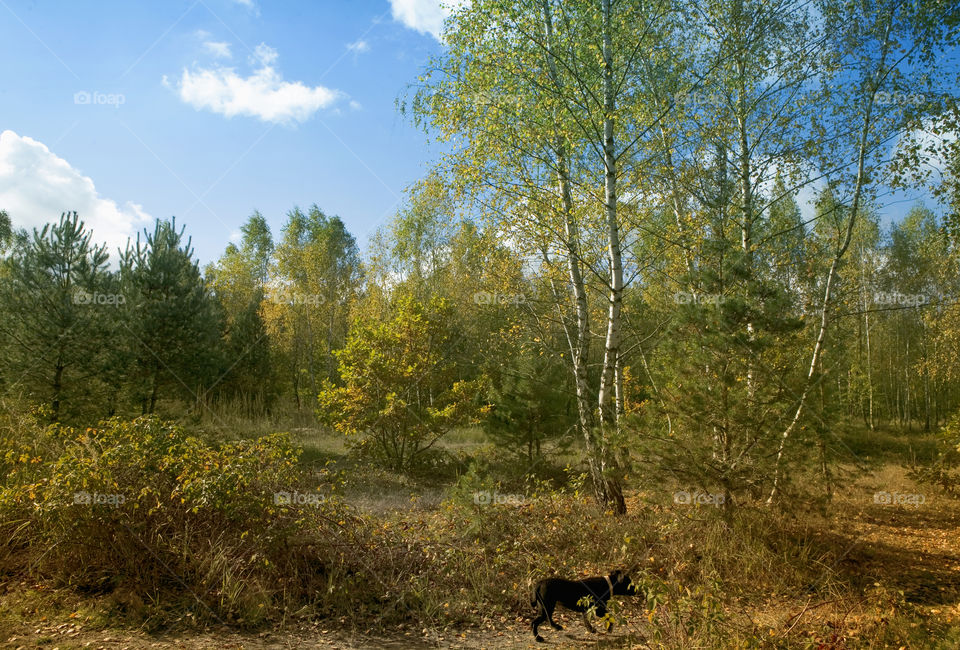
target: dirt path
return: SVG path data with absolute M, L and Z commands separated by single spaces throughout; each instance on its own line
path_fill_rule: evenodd
M 562 615 L 557 617 L 567 629 L 561 632 L 545 629 L 544 634 L 550 637 L 547 643 L 534 643 L 526 621 L 510 623 L 501 630 L 477 630 L 447 634 L 424 634 L 410 632 L 390 637 L 346 633 L 318 626 L 309 626 L 293 631 L 281 633 L 241 634 L 228 631 L 155 636 L 129 631 L 87 631 L 69 624 L 43 625 L 0 640 L 0 648 L 24 649 L 42 647 L 52 650 L 63 650 L 83 648 L 110 650 L 142 650 L 148 648 L 180 648 L 194 650 L 260 650 L 270 648 L 305 649 L 312 648 L 334 648 L 346 650 L 375 649 L 403 649 L 462 648 L 468 650 L 507 648 L 517 649 L 524 648 L 618 648 L 635 647 L 627 632 L 589 635 L 575 619 Z

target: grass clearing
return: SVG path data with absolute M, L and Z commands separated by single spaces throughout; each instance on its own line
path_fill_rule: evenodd
M 132 525 L 139 510 L 81 510 L 87 545 L 75 546 L 76 536 L 60 535 L 54 554 L 67 552 L 85 572 L 59 571 L 42 544 L 58 531 L 61 507 L 25 517 L 26 525 L 4 526 L 6 568 L 0 578 L 0 641 L 30 647 L 120 639 L 127 647 L 145 647 L 174 637 L 186 647 L 206 647 L 211 634 L 229 636 L 239 646 L 338 647 L 422 643 L 426 647 L 526 647 L 531 644 L 529 585 L 543 575 L 601 575 L 613 568 L 635 566 L 643 597 L 614 599 L 615 630 L 589 636 L 576 616 L 559 614 L 564 633 L 545 630 L 557 647 L 758 648 L 906 648 L 947 647 L 960 636 L 960 549 L 955 534 L 960 526 L 958 502 L 913 483 L 900 463 L 877 461 L 824 506 L 815 499 L 780 512 L 746 505 L 727 517 L 715 506 L 675 503 L 668 496 L 681 486 L 664 485 L 652 492 L 631 491 L 628 515 L 616 519 L 597 511 L 577 471 L 564 471 L 559 454 L 538 463 L 539 476 L 524 476 L 522 459 L 501 456 L 474 430 L 459 431 L 449 442 L 447 466 L 410 477 L 364 465 L 339 440 L 319 429 L 302 426 L 292 435 L 303 493 L 323 494 L 323 508 L 278 509 L 261 521 L 245 515 L 235 536 L 190 536 L 186 532 L 236 500 L 209 501 L 203 519 L 191 519 L 190 511 L 160 510 L 166 531 L 180 531 L 180 547 L 195 559 L 175 565 L 179 579 L 148 562 L 150 550 L 166 559 L 171 549 L 155 541 L 144 549 L 110 529 Z M 267 476 L 289 481 L 278 469 L 223 465 L 213 447 L 186 465 L 202 481 L 238 474 L 249 489 L 270 494 Z M 136 486 L 184 487 L 131 472 L 131 466 L 119 460 L 96 475 L 133 491 Z M 107 549 L 138 560 L 139 577 L 128 564 L 104 562 L 101 553 Z M 923 503 L 912 504 L 876 498 L 878 494 L 924 494 Z M 33 474 L 41 503 L 60 503 L 41 490 L 53 489 Z M 159 540 L 145 522 L 139 540 Z M 72 444 L 56 437 L 44 443 L 65 450 Z M 19 468 L 43 473 L 47 460 Z M 247 495 L 250 508 L 264 508 L 264 500 Z M 149 453 L 121 457 L 149 464 Z M 203 462 L 222 464 L 207 477 Z M 251 553 L 266 558 L 267 566 L 251 562 Z M 209 524 L 224 533 L 230 526 Z

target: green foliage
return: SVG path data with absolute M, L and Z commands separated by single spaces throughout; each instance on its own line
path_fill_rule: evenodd
M 278 386 L 274 343 L 269 336 L 264 318 L 264 305 L 273 248 L 271 233 L 265 219 L 256 211 L 241 228 L 242 238 L 240 248 L 230 244 L 217 263 L 207 268 L 208 283 L 224 311 L 223 367 L 218 374 L 222 379 L 216 386 L 215 394 L 243 407 L 244 413 L 249 417 L 260 416 L 271 407 L 277 396 Z
M 11 220 L 7 212 L 3 210 L 0 210 L 0 255 L 4 254 L 11 243 L 13 239 L 13 233 Z
M 504 345 L 500 350 L 499 363 L 488 365 L 490 378 L 488 397 L 491 407 L 485 429 L 501 447 L 526 457 L 526 463 L 530 466 L 541 456 L 541 444 L 548 440 L 570 439 L 576 423 L 576 408 L 568 370 L 557 358 L 544 354 L 534 342 L 523 341 L 515 345 Z
M 670 487 L 722 492 L 727 506 L 769 496 L 771 477 L 784 473 L 780 494 L 832 483 L 828 461 L 910 449 L 908 437 L 850 432 L 847 414 L 934 429 L 959 403 L 957 359 L 960 346 L 957 267 L 958 144 L 922 146 L 916 133 L 956 133 L 955 79 L 941 73 L 960 34 L 959 13 L 941 1 L 637 3 L 587 0 L 473 0 L 453 12 L 443 50 L 415 89 L 413 116 L 446 145 L 437 172 L 416 185 L 396 217 L 376 235 L 367 266 L 344 222 L 316 207 L 291 210 L 276 247 L 265 216 L 254 214 L 203 278 L 184 230 L 162 220 L 123 255 L 117 275 L 75 213 L 31 233 L 13 233 L 9 216 L 0 210 L 0 386 L 35 406 L 32 416 L 0 414 L 0 563 L 6 573 L 88 590 L 142 592 L 160 604 L 179 597 L 217 618 L 256 623 L 289 606 L 390 622 L 471 620 L 479 607 L 506 616 L 525 608 L 518 585 L 538 572 L 607 571 L 611 562 L 644 562 L 644 642 L 673 647 L 712 646 L 725 632 L 727 591 L 768 602 L 773 589 L 808 589 L 854 548 L 844 542 L 834 555 L 771 512 L 698 510 L 695 518 L 643 500 Z M 425 467 L 450 429 L 479 421 L 501 448 L 464 472 L 439 511 L 362 519 L 327 498 L 306 510 L 272 500 L 284 491 L 317 497 L 316 482 L 333 483 L 329 473 L 302 474 L 298 452 L 282 434 L 216 446 L 157 418 L 96 420 L 103 414 L 208 405 L 211 398 L 245 405 L 262 423 L 282 392 L 349 440 L 360 453 L 405 474 Z M 883 234 L 877 181 L 924 171 L 926 153 L 950 153 L 938 195 L 952 202 L 946 220 L 920 207 Z M 539 461 L 540 443 L 578 426 L 586 436 L 566 492 L 550 493 L 527 470 Z M 960 419 L 944 428 L 938 462 L 913 468 L 912 475 L 954 494 L 960 489 Z M 635 516 L 601 520 L 580 496 L 587 467 L 595 486 L 623 476 Z M 798 198 L 823 181 L 810 224 Z M 511 487 L 525 492 L 483 504 L 475 495 Z M 754 623 L 739 640 L 752 645 L 769 631 Z M 615 467 L 632 452 L 640 473 Z M 897 139 L 900 159 L 891 167 L 888 143 Z
M 295 537 L 317 533 L 325 518 L 342 519 L 339 506 L 304 484 L 296 451 L 284 433 L 215 447 L 186 434 L 182 429 L 149 416 L 128 422 L 116 418 L 83 430 L 54 424 L 43 429 L 11 421 L 6 417 L 0 430 L 6 450 L 0 461 L 4 481 L 0 486 L 0 525 L 5 541 L 4 554 L 21 558 L 15 563 L 72 588 L 92 592 L 132 591 L 171 603 L 185 600 L 203 619 L 212 616 L 250 625 L 266 619 L 287 599 L 312 599 L 329 575 L 324 569 L 330 558 L 306 556 L 291 545 Z M 275 495 L 291 494 L 309 497 L 287 503 Z
M 636 460 L 644 466 L 641 480 L 654 487 L 667 474 L 684 485 L 724 494 L 726 507 L 737 501 L 761 498 L 771 478 L 776 447 L 799 388 L 802 368 L 797 341 L 802 326 L 795 273 L 771 274 L 760 268 L 751 254 L 743 250 L 740 230 L 718 220 L 700 245 L 700 261 L 693 273 L 681 277 L 681 286 L 697 288 L 672 295 L 651 294 L 653 313 L 664 322 L 664 336 L 656 348 L 653 369 L 657 378 L 657 400 L 650 399 L 630 418 L 632 435 L 638 446 Z M 782 253 L 772 246 L 763 253 L 778 256 Z M 785 214 L 786 225 L 795 220 Z
M 132 386 L 133 398 L 139 405 L 143 414 L 154 412 L 163 387 L 187 401 L 200 401 L 203 397 L 203 388 L 208 387 L 217 379 L 220 327 L 219 310 L 202 276 L 189 239 L 184 241 L 184 227 L 177 231 L 174 221 L 157 221 L 153 231 L 144 231 L 143 242 L 138 235 L 135 247 L 129 247 L 120 263 L 125 291 L 129 292 L 126 302 L 129 318 L 127 328 L 136 363 L 136 374 Z
M 105 391 L 104 374 L 110 364 L 113 341 L 118 329 L 124 297 L 119 291 L 116 278 L 107 269 L 106 247 L 91 244 L 92 234 L 75 213 L 63 213 L 58 223 L 18 235 L 10 255 L 3 262 L 0 302 L 4 310 L 0 318 L 0 333 L 5 341 L 0 346 L 0 379 L 8 391 L 21 392 L 34 402 L 48 404 L 52 418 L 75 418 L 92 408 L 102 405 Z
M 957 413 L 937 435 L 937 457 L 929 462 L 912 465 L 909 473 L 910 477 L 922 483 L 937 485 L 945 492 L 955 497 L 960 497 L 960 413 Z
M 400 297 L 395 304 L 391 320 L 383 323 L 355 322 L 344 348 L 338 352 L 341 386 L 325 381 L 319 396 L 318 418 L 355 441 L 362 451 L 399 471 L 409 470 L 418 457 L 429 449 L 452 428 L 470 422 L 486 411 L 479 398 L 483 387 L 480 380 L 460 380 L 461 371 L 451 359 L 459 341 L 449 326 L 452 309 L 444 299 L 434 299 L 424 306 L 410 297 Z
M 349 326 L 349 316 L 360 286 L 362 276 L 359 255 L 355 240 L 339 217 L 327 215 L 314 204 L 305 214 L 298 207 L 291 211 L 275 251 L 272 277 L 266 292 L 263 312 L 267 330 L 275 345 L 277 370 L 281 379 L 286 382 L 300 412 L 301 404 L 313 404 L 323 379 L 333 379 L 337 373 L 333 352 L 343 346 Z

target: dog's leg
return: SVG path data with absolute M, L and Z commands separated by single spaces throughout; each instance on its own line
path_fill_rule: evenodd
M 538 626 L 548 619 L 542 609 L 541 609 L 538 616 L 533 620 L 532 625 L 532 630 L 534 635 L 537 642 L 544 642 L 543 638 L 538 632 Z
M 542 594 L 538 591 L 535 595 L 535 601 L 539 614 L 534 620 L 532 626 L 536 641 L 540 642 L 544 641 L 543 637 L 538 633 L 538 629 L 539 625 L 546 621 L 555 629 L 562 630 L 563 628 L 554 622 L 552 616 L 553 610 L 555 606 L 555 602 L 546 602 Z
M 564 628 L 553 620 L 553 612 L 555 605 L 546 608 L 546 612 L 549 623 L 555 630 L 563 630 Z

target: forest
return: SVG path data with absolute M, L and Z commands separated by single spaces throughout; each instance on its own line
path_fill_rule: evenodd
M 253 211 L 217 258 L 204 264 L 194 252 L 190 223 L 159 218 L 121 249 L 111 250 L 69 205 L 42 227 L 20 228 L 17 213 L 0 211 L 0 642 L 14 647 L 169 643 L 323 647 L 530 647 L 530 585 L 545 577 L 581 578 L 626 569 L 639 587 L 634 597 L 617 597 L 602 618 L 614 627 L 591 635 L 571 612 L 559 611 L 566 631 L 543 630 L 558 648 L 951 648 L 960 642 L 960 235 L 959 7 L 945 0 L 886 1 L 474 0 L 455 6 L 444 26 L 445 47 L 397 97 L 396 112 L 442 152 L 366 244 L 318 201 L 280 215 Z

